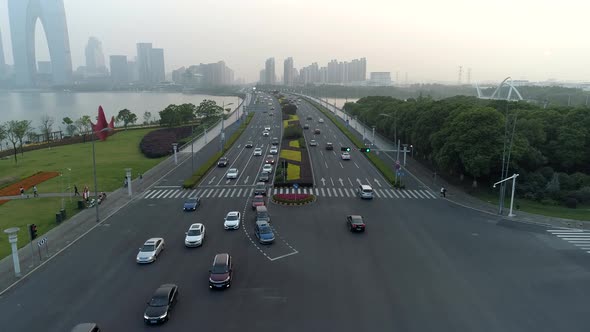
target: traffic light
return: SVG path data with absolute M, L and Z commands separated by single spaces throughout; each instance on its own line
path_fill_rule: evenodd
M 369 153 L 371 150 L 370 148 L 361 148 L 361 152 Z
M 29 224 L 29 231 L 31 239 L 32 240 L 34 240 L 37 236 L 37 226 L 35 224 L 31 224 L 30 226 Z
M 341 151 L 342 151 L 345 152 L 343 151 L 350 152 L 350 147 L 341 147 Z

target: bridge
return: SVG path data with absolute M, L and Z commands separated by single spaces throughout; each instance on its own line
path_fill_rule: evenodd
M 524 99 L 515 86 L 513 85 L 511 77 L 506 77 L 500 84 L 492 94 L 491 96 L 484 96 L 481 90 L 477 84 L 476 85 L 477 94 L 479 99 L 505 100 L 515 100 L 519 101 Z M 502 87 L 508 87 L 508 92 L 506 96 L 502 97 Z M 514 96 L 512 95 L 514 91 Z

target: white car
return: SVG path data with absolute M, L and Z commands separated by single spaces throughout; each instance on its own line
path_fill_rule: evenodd
M 272 154 L 278 154 L 278 147 L 274 146 L 270 148 L 269 153 Z
M 195 247 L 203 245 L 205 234 L 205 226 L 200 223 L 191 224 L 188 230 L 185 234 L 185 247 Z
M 265 126 L 264 129 L 264 131 L 270 131 L 271 129 L 271 127 L 269 126 Z
M 342 151 L 341 158 L 343 160 L 350 160 L 351 157 L 350 156 L 349 152 L 345 152 L 347 151 L 343 152 Z
M 260 148 L 255 148 L 253 154 L 255 156 L 262 156 L 262 149 Z
M 226 178 L 229 179 L 237 179 L 239 174 L 239 172 L 237 168 L 230 168 L 226 174 Z
M 262 135 L 264 136 L 262 137 L 269 137 L 269 133 L 270 135 L 269 131 L 265 131 L 267 130 L 263 131 Z
M 324 123 L 324 121 L 321 117 L 319 120 L 319 123 Z
M 273 168 L 271 164 L 265 164 L 262 169 L 262 172 L 265 172 L 272 173 Z
M 241 216 L 240 212 L 236 211 L 230 211 L 232 212 L 228 212 L 228 213 L 224 219 L 224 228 L 225 230 L 234 229 L 239 229 L 240 225 Z
M 143 247 L 139 248 L 139 251 L 136 258 L 136 263 L 151 263 L 156 260 L 158 255 L 164 250 L 165 243 L 163 238 L 150 238 L 144 243 Z
M 317 146 L 317 141 L 315 140 L 311 140 L 309 145 L 312 146 Z

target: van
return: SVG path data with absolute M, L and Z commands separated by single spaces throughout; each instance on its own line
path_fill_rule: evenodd
M 359 185 L 357 192 L 360 198 L 365 199 L 372 199 L 373 197 L 373 189 L 368 185 Z
M 264 221 L 268 223 L 270 223 L 270 215 L 266 206 L 257 206 L 256 209 L 256 219 L 257 223 L 260 221 Z

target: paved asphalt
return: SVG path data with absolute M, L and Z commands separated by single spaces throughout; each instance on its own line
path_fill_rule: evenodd
M 177 191 L 179 177 L 174 173 L 116 214 L 0 298 L 0 319 L 3 323 L 2 331 L 66 331 L 79 322 L 98 322 L 105 331 L 146 331 L 142 316 L 146 301 L 161 283 L 179 284 L 179 302 L 172 312 L 170 321 L 152 330 L 167 331 L 466 331 L 586 331 L 590 320 L 586 307 L 590 281 L 590 255 L 540 227 L 508 222 L 457 206 L 441 199 L 383 197 L 367 201 L 343 195 L 322 196 L 314 203 L 303 207 L 269 206 L 273 226 L 278 235 L 275 244 L 262 246 L 252 239 L 253 215 L 246 189 L 252 189 L 253 178 L 259 171 L 263 157 L 252 157 L 252 150 L 243 147 L 248 139 L 267 148 L 269 139 L 261 136 L 261 126 L 272 123 L 280 126 L 280 117 L 257 110 L 248 130 L 227 154 L 232 164 L 242 172 L 240 179 L 225 183 L 225 169 L 214 169 L 195 191 Z M 352 161 L 339 163 L 339 146 L 347 142 L 326 119 L 318 147 L 311 148 L 315 178 L 338 180 L 379 180 L 379 175 L 358 151 L 352 153 Z M 229 290 L 210 291 L 207 284 L 208 270 L 215 253 L 229 252 L 234 258 L 234 282 Z M 166 249 L 153 265 L 135 264 L 137 250 L 147 238 L 156 236 L 166 239 Z M 183 243 L 184 233 L 194 221 L 206 224 L 206 240 L 201 248 L 186 249 Z M 349 233 L 343 219 L 349 214 L 362 214 L 367 221 L 367 231 L 361 234 Z M 230 209 L 243 212 L 242 228 L 234 231 L 223 231 L 223 218 Z M 187 195 L 204 193 L 202 204 L 196 212 L 185 213 L 180 209 Z M 203 149 L 199 162 L 219 147 L 219 141 L 213 141 Z M 335 154 L 324 150 L 326 139 L 334 140 Z M 320 116 L 319 112 L 303 106 L 300 113 L 315 113 L 314 120 Z M 332 187 L 331 181 L 318 185 L 318 189 Z M 274 127 L 270 138 L 281 129 Z

